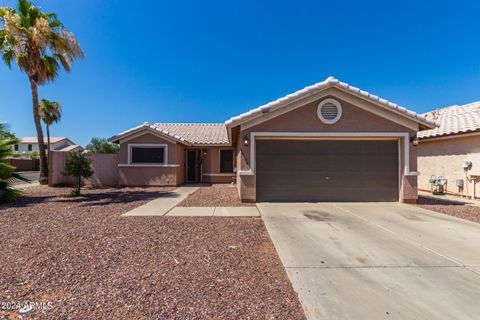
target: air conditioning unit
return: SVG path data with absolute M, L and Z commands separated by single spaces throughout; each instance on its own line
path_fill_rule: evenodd
M 472 165 L 472 162 L 468 160 L 462 162 L 462 167 L 466 170 L 467 170 L 471 169 Z

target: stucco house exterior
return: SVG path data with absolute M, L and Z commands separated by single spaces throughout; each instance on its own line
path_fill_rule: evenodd
M 386 100 L 330 77 L 323 81 L 229 119 L 224 124 L 184 124 L 146 123 L 113 136 L 110 141 L 120 144 L 120 161 L 118 168 L 120 185 L 176 185 L 201 182 L 220 183 L 236 182 L 241 201 L 392 201 L 415 202 L 417 198 L 417 149 L 411 144 L 419 130 L 434 128 L 435 124 L 426 118 Z
M 28 155 L 34 152 L 39 152 L 38 140 L 37 137 L 25 137 L 20 139 L 18 144 L 13 145 L 13 150 L 21 155 Z M 68 151 L 70 152 L 79 150 L 83 150 L 83 148 L 75 143 L 67 137 L 50 137 L 51 146 L 50 144 L 50 150 L 55 151 Z M 47 148 L 47 139 L 45 136 L 44 141 L 45 148 Z
M 448 180 L 447 185 L 447 193 L 461 195 L 472 196 L 474 189 L 474 181 L 469 181 L 471 177 L 480 175 L 480 101 L 462 105 L 455 105 L 435 110 L 424 115 L 439 125 L 436 128 L 419 132 L 418 135 L 419 140 L 418 151 L 418 166 L 421 173 L 419 177 L 419 189 L 426 190 L 430 190 L 430 185 L 429 181 L 432 175 L 437 177 L 442 176 Z M 465 161 L 470 161 L 472 164 L 466 174 L 463 166 Z M 457 180 L 463 180 L 464 189 L 457 187 Z M 480 191 L 477 186 L 475 193 L 475 197 L 480 197 Z

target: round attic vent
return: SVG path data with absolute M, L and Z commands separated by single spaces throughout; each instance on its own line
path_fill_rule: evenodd
M 328 124 L 333 124 L 335 123 L 341 118 L 342 114 L 342 110 L 341 105 L 337 100 L 331 99 L 326 99 L 319 103 L 319 104 L 317 108 L 317 114 L 319 118 L 323 123 Z

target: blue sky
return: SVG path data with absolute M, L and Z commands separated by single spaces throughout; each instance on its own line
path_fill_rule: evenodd
M 93 137 L 108 137 L 144 122 L 220 122 L 262 104 L 324 79 L 330 75 L 418 112 L 425 112 L 437 107 L 480 100 L 480 3 L 461 1 L 257 1 L 164 1 L 64 0 L 42 0 L 34 2 L 47 11 L 55 11 L 67 28 L 75 33 L 85 53 L 85 59 L 74 64 L 71 74 L 62 74 L 57 81 L 40 88 L 40 97 L 60 101 L 63 107 L 63 120 L 52 128 L 52 136 L 67 136 L 84 145 Z M 35 135 L 29 86 L 26 76 L 15 69 L 11 70 L 0 64 L 0 120 L 7 121 L 18 137 Z M 0 5 L 15 6 L 14 0 L 0 0 Z

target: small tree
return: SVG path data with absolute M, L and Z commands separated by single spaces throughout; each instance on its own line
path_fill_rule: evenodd
M 81 195 L 81 179 L 91 177 L 94 173 L 90 166 L 91 162 L 85 155 L 79 151 L 71 154 L 65 165 L 64 170 L 62 174 L 66 176 L 71 176 L 76 178 L 76 185 L 72 191 L 71 195 L 76 197 Z
M 87 150 L 93 153 L 117 153 L 119 150 L 119 146 L 108 141 L 104 138 L 96 138 L 94 137 L 86 147 L 86 151 Z

